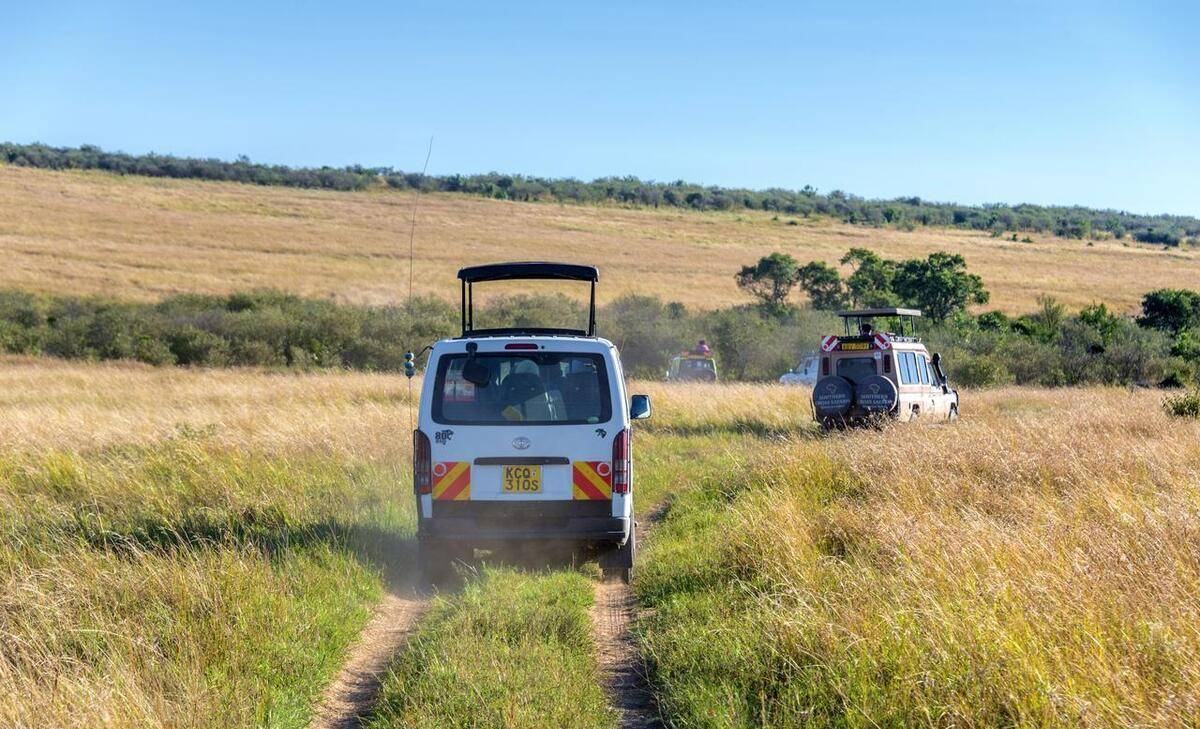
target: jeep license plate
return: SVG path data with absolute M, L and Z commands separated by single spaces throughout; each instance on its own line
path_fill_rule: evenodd
M 504 493 L 540 493 L 542 485 L 542 467 L 538 465 L 512 465 L 503 467 L 502 481 Z

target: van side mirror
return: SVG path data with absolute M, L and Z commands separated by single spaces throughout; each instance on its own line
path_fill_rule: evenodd
M 640 394 L 631 396 L 630 414 L 630 418 L 634 420 L 645 419 L 651 417 L 651 401 L 648 395 Z

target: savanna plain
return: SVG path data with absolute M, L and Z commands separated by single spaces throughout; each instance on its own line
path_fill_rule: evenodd
M 1006 387 L 963 392 L 959 422 L 822 434 L 811 426 L 807 389 L 769 384 L 634 382 L 629 390 L 652 395 L 655 415 L 636 432 L 634 494 L 646 535 L 634 574 L 634 639 L 661 722 L 680 727 L 821 726 L 1175 726 L 1200 724 L 1200 420 L 1169 418 L 1155 389 Z M 182 368 L 6 357 L 0 368 L 0 726 L 304 727 L 321 715 L 327 691 L 387 595 L 416 591 L 410 436 L 419 381 L 392 374 Z M 180 292 L 228 293 L 265 286 L 356 303 L 394 303 L 404 296 L 410 196 L 382 191 L 343 193 L 0 167 L 0 287 L 149 301 Z M 832 262 L 856 244 L 899 258 L 943 250 L 962 254 L 987 283 L 997 309 L 1027 312 L 1046 291 L 1077 307 L 1099 300 L 1132 312 L 1145 291 L 1200 275 L 1200 254 L 1106 241 L 1085 242 L 1045 237 L 1023 244 L 960 230 L 869 229 L 816 218 L 509 202 L 438 193 L 420 201 L 414 265 L 415 292 L 454 297 L 454 269 L 478 261 L 550 258 L 602 263 L 602 302 L 635 290 L 701 308 L 746 302 L 731 273 L 772 250 Z M 457 584 L 420 598 L 426 606 L 406 644 L 392 655 L 362 722 L 369 727 L 612 727 L 624 721 L 605 688 L 592 619 L 596 565 L 492 564 L 485 558 L 464 569 Z
M 1164 415 L 1154 391 L 999 389 L 966 393 L 960 422 L 821 436 L 805 423 L 806 390 L 775 385 L 634 383 L 654 398 L 657 415 L 635 438 L 637 507 L 652 528 L 635 573 L 636 637 L 663 720 L 677 726 L 969 724 L 1175 726 L 1200 720 L 1200 428 Z M 15 726 L 305 726 L 382 594 L 412 579 L 414 519 L 408 461 L 412 394 L 404 377 L 345 373 L 288 374 L 247 370 L 204 371 L 9 359 L 0 368 L 3 608 L 0 612 L 0 722 Z M 367 723 L 372 726 L 615 726 L 618 720 L 600 685 L 590 618 L 595 566 L 505 567 L 480 563 L 464 574 L 463 585 L 434 596 L 407 647 L 395 655 Z
M 144 301 L 184 292 L 223 294 L 267 287 L 307 296 L 361 304 L 394 304 L 406 295 L 412 195 L 394 191 L 340 192 L 0 166 L 0 287 L 52 294 L 96 294 Z M 419 202 L 414 250 L 414 292 L 453 298 L 457 268 L 482 262 L 549 259 L 599 264 L 602 268 L 601 304 L 628 293 L 646 294 L 704 309 L 747 303 L 732 274 L 773 251 L 835 264 L 850 247 L 867 247 L 889 258 L 922 257 L 938 249 L 964 255 L 970 270 L 982 276 L 992 296 L 989 306 L 1017 315 L 1035 309 L 1039 295 L 1052 294 L 1073 309 L 1101 301 L 1120 312 L 1135 311 L 1144 292 L 1200 277 L 1200 252 L 1111 240 L 1088 242 L 1038 234 L 1026 244 L 963 229 L 919 228 L 911 231 L 850 225 L 820 217 L 807 218 L 752 211 L 724 212 L 500 201 L 458 194 L 430 194 Z

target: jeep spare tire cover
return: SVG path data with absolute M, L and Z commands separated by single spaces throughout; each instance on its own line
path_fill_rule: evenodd
M 813 405 L 817 415 L 820 419 L 842 416 L 849 410 L 852 402 L 854 388 L 850 381 L 840 376 L 829 375 L 822 378 L 815 385 L 812 397 Z
M 896 406 L 898 399 L 898 392 L 895 384 L 890 380 L 879 375 L 873 375 L 858 383 L 856 390 L 858 404 L 864 410 L 871 413 L 882 413 L 889 412 Z

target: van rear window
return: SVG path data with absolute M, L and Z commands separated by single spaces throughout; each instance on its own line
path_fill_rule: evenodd
M 474 358 L 480 375 L 486 374 L 486 382 L 478 384 L 467 381 L 463 371 L 469 357 L 465 354 L 444 356 L 439 360 L 433 397 L 432 416 L 436 423 L 464 425 L 509 425 L 590 424 L 607 422 L 611 417 L 611 399 L 605 362 L 601 355 L 538 351 L 526 353 L 480 353 Z

